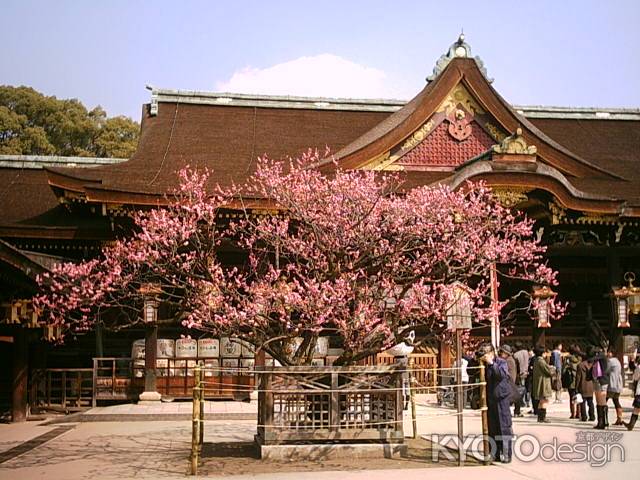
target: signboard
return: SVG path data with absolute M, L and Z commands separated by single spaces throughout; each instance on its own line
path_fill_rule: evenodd
M 187 338 L 181 338 L 175 341 L 176 358 L 195 357 L 197 356 L 198 347 L 198 343 L 195 339 Z
M 327 337 L 321 337 L 317 339 L 317 342 L 314 351 L 314 357 L 326 357 L 328 352 L 329 344 L 329 338 Z
M 447 330 L 467 329 L 471 329 L 472 327 L 471 299 L 467 287 L 457 282 L 457 283 L 453 285 L 453 293 L 451 301 L 446 310 L 447 326 Z
M 138 339 L 133 342 L 132 347 L 132 351 L 131 355 L 132 359 L 137 360 L 143 360 L 145 357 L 145 339 Z M 144 362 L 142 362 L 142 366 L 144 366 Z
M 175 355 L 175 341 L 172 339 L 157 339 L 157 358 L 173 358 Z
M 198 357 L 203 358 L 218 358 L 220 355 L 220 343 L 219 339 L 209 338 L 202 338 L 198 340 Z
M 228 337 L 222 337 L 220 342 L 221 356 L 226 357 L 234 358 L 238 358 L 241 356 L 242 348 L 241 344 L 239 343 L 237 339 L 233 339 L 233 340 Z

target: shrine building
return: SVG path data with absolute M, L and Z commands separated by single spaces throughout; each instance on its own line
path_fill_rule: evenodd
M 131 230 L 131 211 L 165 205 L 165 194 L 178 184 L 177 171 L 185 165 L 212 169 L 211 185 L 241 184 L 254 171 L 257 157 L 266 154 L 272 158 L 295 157 L 310 148 L 331 149 L 336 159 L 317 166 L 327 173 L 336 168 L 402 172 L 405 188 L 443 183 L 455 189 L 469 180 L 486 182 L 503 204 L 522 211 L 535 220 L 535 233 L 547 247 L 549 264 L 559 271 L 558 296 L 570 306 L 564 319 L 541 326 L 529 318 L 517 319 L 505 341 L 521 340 L 549 345 L 553 342 L 615 345 L 619 351 L 631 351 L 640 333 L 639 305 L 631 306 L 627 323 L 622 322 L 614 293 L 636 276 L 640 286 L 640 109 L 513 106 L 494 89 L 489 71 L 461 36 L 436 62 L 421 91 L 409 101 L 250 95 L 151 88 L 151 101 L 143 106 L 139 147 L 130 159 L 12 156 L 0 156 L 0 359 L 4 366 L 0 378 L 0 405 L 18 420 L 26 415 L 27 405 L 79 409 L 103 399 L 125 399 L 136 378 L 136 341 L 145 337 L 142 330 L 90 332 L 57 347 L 45 340 L 56 333 L 44 327 L 28 301 L 36 290 L 35 277 L 57 262 L 92 258 L 107 244 Z M 161 393 L 178 397 L 188 391 L 189 365 L 205 350 L 212 364 L 239 369 L 253 365 L 253 352 L 221 342 L 179 343 L 184 327 L 169 324 L 158 332 L 165 349 L 158 357 Z M 449 365 L 450 357 L 446 344 L 436 342 L 422 352 L 435 365 Z M 114 375 L 102 375 L 97 358 L 127 358 L 129 363 L 106 362 Z M 332 345 L 328 345 L 317 363 L 330 364 Z M 240 262 L 236 252 L 221 253 L 227 263 Z M 56 377 L 54 369 L 67 370 L 63 379 Z M 75 404 L 68 403 L 68 397 L 76 395 Z

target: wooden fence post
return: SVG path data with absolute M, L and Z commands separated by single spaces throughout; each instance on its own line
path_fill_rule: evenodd
M 411 416 L 412 416 L 412 433 L 413 439 L 417 439 L 417 421 L 416 408 L 415 393 L 416 387 L 417 382 L 414 373 L 415 361 L 411 358 L 409 362 L 410 388 Z
M 340 415 L 340 408 L 338 386 L 338 374 L 332 371 L 331 376 L 331 383 L 330 406 L 330 413 L 329 418 L 330 430 L 335 431 L 339 431 Z
M 202 446 L 204 442 L 204 431 L 205 409 L 205 393 L 204 376 L 203 363 L 199 361 L 199 374 L 197 377 L 197 383 L 199 387 L 200 416 L 199 445 L 199 454 L 202 450 Z
M 95 408 L 97 405 L 97 382 L 98 370 L 97 372 L 98 366 L 98 358 L 93 357 L 93 361 L 92 382 L 92 408 Z
M 483 447 L 483 458 L 484 456 L 483 464 L 487 465 L 490 464 L 490 447 L 488 437 L 488 418 L 486 392 L 486 384 L 485 366 L 482 362 L 480 365 L 480 401 L 482 424 L 482 433 L 483 439 L 482 443 Z
M 200 377 L 200 365 L 196 365 L 194 377 L 193 402 L 192 425 L 192 435 L 191 458 L 191 475 L 197 475 L 198 464 L 200 433 L 201 426 L 200 423 L 200 409 L 201 405 L 199 395 L 200 385 L 198 380 Z

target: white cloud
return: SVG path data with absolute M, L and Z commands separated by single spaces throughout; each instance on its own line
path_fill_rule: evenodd
M 322 54 L 314 56 L 306 56 L 265 68 L 247 67 L 234 73 L 228 81 L 216 83 L 216 90 L 222 92 L 303 96 L 352 98 L 407 98 L 405 94 L 392 84 L 385 72 L 375 68 L 364 66 L 332 54 Z

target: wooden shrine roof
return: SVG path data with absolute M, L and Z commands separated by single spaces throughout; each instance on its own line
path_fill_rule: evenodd
M 0 180 L 5 187 L 0 193 L 0 237 L 12 229 L 36 229 L 41 224 L 45 236 L 63 233 L 71 238 L 83 229 L 61 203 L 72 201 L 96 205 L 96 212 L 104 204 L 156 205 L 164 202 L 163 195 L 177 183 L 177 171 L 184 165 L 212 169 L 211 185 L 241 184 L 254 170 L 256 157 L 267 154 L 272 158 L 294 157 L 309 148 L 331 149 L 338 163 L 346 168 L 361 168 L 374 159 L 397 148 L 436 115 L 443 117 L 442 100 L 461 84 L 482 112 L 482 124 L 475 125 L 476 146 L 459 164 L 433 167 L 420 165 L 406 170 L 406 187 L 442 182 L 455 184 L 462 178 L 493 179 L 502 185 L 526 185 L 546 189 L 574 204 L 565 206 L 638 217 L 640 213 L 640 110 L 510 106 L 492 87 L 481 64 L 477 58 L 453 58 L 443 64 L 422 91 L 410 101 L 309 98 L 198 92 L 153 89 L 151 103 L 143 106 L 140 141 L 136 153 L 127 161 L 110 164 L 96 160 L 91 168 L 65 167 L 40 159 L 31 161 L 45 168 L 31 168 L 0 160 Z M 536 172 L 518 167 L 497 172 L 488 169 L 489 159 L 471 160 L 490 151 L 500 139 L 514 134 L 520 127 L 524 140 L 537 148 Z M 485 121 L 493 122 L 496 132 L 487 130 Z M 411 167 L 407 154 L 401 160 Z M 439 134 L 441 130 L 433 128 L 431 135 Z M 328 162 L 323 168 L 332 168 Z

